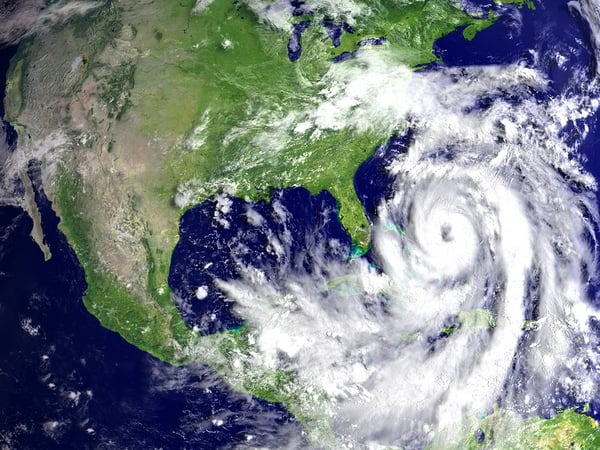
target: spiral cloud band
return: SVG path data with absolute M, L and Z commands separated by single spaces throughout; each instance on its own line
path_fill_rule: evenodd
M 318 135 L 321 130 L 378 126 L 390 133 L 410 127 L 413 134 L 405 152 L 394 157 L 387 168 L 394 179 L 393 194 L 379 205 L 372 229 L 372 253 L 376 265 L 361 259 L 332 262 L 321 257 L 326 242 L 309 249 L 314 266 L 310 272 L 289 274 L 282 283 L 274 283 L 257 267 L 245 267 L 242 280 L 217 282 L 252 329 L 252 363 L 260 368 L 293 370 L 308 391 L 324 393 L 323 407 L 332 418 L 336 432 L 349 443 L 372 446 L 395 444 L 409 448 L 447 437 L 474 418 L 490 413 L 496 404 L 529 415 L 561 402 L 561 395 L 582 403 L 597 396 L 598 353 L 592 327 L 598 312 L 588 291 L 596 272 L 596 182 L 580 165 L 576 150 L 587 131 L 581 123 L 599 108 L 595 80 L 587 88 L 556 96 L 546 95 L 549 83 L 540 72 L 522 65 L 473 67 L 412 73 L 394 63 L 383 50 L 358 55 L 350 70 L 331 69 L 320 103 L 313 110 L 295 114 L 302 130 Z M 580 129 L 579 142 L 567 142 L 569 128 Z M 285 233 L 277 238 L 283 254 L 290 245 Z M 571 7 L 590 8 L 588 4 Z

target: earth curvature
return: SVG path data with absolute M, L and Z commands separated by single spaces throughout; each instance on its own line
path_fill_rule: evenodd
M 474 0 L 343 0 L 49 1 L 0 6 L 0 117 L 0 448 L 39 448 L 540 449 L 600 449 L 600 333 L 597 260 L 600 78 L 600 4 L 595 0 Z

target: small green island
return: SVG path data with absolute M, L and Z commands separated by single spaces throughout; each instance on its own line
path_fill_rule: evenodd
M 305 426 L 312 441 L 335 449 L 337 443 L 328 415 L 319 410 L 322 393 L 307 394 L 291 373 L 279 370 L 266 373 L 252 368 L 247 327 L 204 336 L 186 325 L 172 299 L 167 281 L 172 252 L 177 242 L 179 217 L 188 209 L 222 192 L 252 201 L 268 200 L 272 189 L 303 185 L 313 194 L 326 190 L 337 200 L 339 219 L 359 252 L 369 248 L 371 226 L 353 187 L 354 173 L 392 134 L 405 132 L 406 123 L 399 123 L 392 129 L 375 121 L 362 124 L 345 115 L 343 121 L 328 121 L 327 113 L 338 107 L 328 85 L 336 75 L 336 57 L 357 51 L 398 62 L 399 74 L 409 80 L 413 72 L 438 59 L 432 50 L 435 40 L 459 30 L 468 41 L 498 20 L 491 10 L 484 16 L 470 15 L 452 0 L 353 2 L 361 14 L 349 10 L 332 17 L 329 11 L 316 10 L 312 17 L 260 14 L 258 5 L 268 6 L 270 2 L 206 1 L 191 2 L 108 0 L 84 15 L 78 15 L 23 43 L 11 64 L 6 97 L 6 117 L 16 128 L 23 146 L 41 146 L 57 156 L 43 171 L 44 187 L 61 219 L 61 227 L 84 269 L 88 286 L 84 300 L 86 308 L 105 326 L 139 348 L 172 365 L 201 362 L 214 368 L 231 387 L 271 402 L 283 403 Z M 554 419 L 522 419 L 500 410 L 483 419 L 456 448 L 599 448 L 600 438 L 595 420 L 572 410 L 560 412 Z M 301 34 L 302 54 L 293 63 L 287 56 L 292 27 L 306 19 L 316 23 Z M 349 23 L 353 32 L 343 31 L 337 48 L 318 22 L 325 20 Z M 476 330 L 493 327 L 494 318 L 482 313 L 461 319 Z M 487 438 L 481 443 L 471 437 L 479 427 Z M 345 71 L 358 63 L 351 59 L 343 63 Z M 363 44 L 384 37 L 383 45 Z M 518 5 L 533 8 L 533 3 L 521 0 Z

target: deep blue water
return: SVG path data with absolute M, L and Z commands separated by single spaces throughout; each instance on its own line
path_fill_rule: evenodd
M 506 101 L 518 105 L 524 94 L 533 95 L 541 101 L 569 92 L 579 91 L 587 87 L 581 83 L 596 70 L 587 26 L 581 18 L 572 19 L 566 1 L 552 0 L 541 5 L 536 1 L 536 11 L 511 5 L 492 5 L 502 15 L 496 24 L 480 33 L 471 41 L 464 40 L 461 29 L 436 41 L 434 50 L 445 66 L 455 66 L 520 63 L 544 71 L 550 82 L 548 90 L 541 92 L 504 92 L 481 98 L 473 108 L 486 109 L 500 96 Z M 240 325 L 239 319 L 233 316 L 223 294 L 213 287 L 212 280 L 239 277 L 239 263 L 265 269 L 266 275 L 280 278 L 299 268 L 286 261 L 282 263 L 264 251 L 268 237 L 273 235 L 281 237 L 281 224 L 269 219 L 258 230 L 246 221 L 245 210 L 251 206 L 265 217 L 273 217 L 273 207 L 263 201 L 253 206 L 241 200 L 232 198 L 231 212 L 225 215 L 228 224 L 224 226 L 214 217 L 218 208 L 216 200 L 212 199 L 187 212 L 181 222 L 181 238 L 173 256 L 170 284 L 179 297 L 181 310 L 187 323 L 197 326 L 205 333 Z M 391 194 L 391 180 L 385 169 L 387 163 L 406 148 L 412 137 L 410 132 L 403 136 L 394 136 L 384 145 L 374 150 L 374 154 L 358 168 L 354 181 L 355 190 L 370 220 L 374 218 L 378 204 Z M 333 238 L 344 242 L 343 230 L 336 226 L 330 226 L 328 235 L 323 233 L 319 222 L 314 219 L 320 209 L 331 211 L 334 200 L 318 196 L 303 200 L 297 198 L 300 191 L 305 198 L 308 193 L 299 187 L 276 192 L 277 201 L 284 204 L 300 232 L 296 234 L 303 245 L 297 246 L 293 240 L 287 257 L 306 263 L 304 248 L 306 230 L 312 229 L 319 239 Z M 596 151 L 598 139 L 595 117 L 585 122 L 592 130 L 584 141 L 577 125 L 568 129 L 565 138 L 574 145 L 580 145 L 586 168 L 596 176 L 600 176 L 600 157 Z M 545 405 L 537 412 L 550 417 L 557 407 L 576 406 L 568 393 L 556 391 L 556 404 Z M 203 301 L 194 298 L 197 286 L 207 287 L 208 295 Z M 298 28 L 294 49 L 293 61 L 299 58 L 301 33 Z M 526 368 L 515 367 L 513 380 L 526 378 Z M 333 61 L 342 64 L 354 55 L 349 52 Z M 421 70 L 439 70 L 442 63 L 436 62 Z M 451 158 L 453 150 L 450 146 L 439 152 Z M 363 256 L 376 265 L 376 259 L 370 251 Z M 590 284 L 591 297 L 597 296 L 597 285 Z M 592 403 L 592 416 L 598 417 L 597 405 Z M 307 208 L 317 208 L 307 215 Z M 347 258 L 347 253 L 336 257 Z M 311 270 L 309 265 L 301 270 Z M 483 1 L 479 5 L 488 8 Z M 301 31 L 309 26 L 306 22 Z
M 289 274 L 300 270 L 310 272 L 312 266 L 311 251 L 314 246 L 325 244 L 324 257 L 329 258 L 346 258 L 352 244 L 337 218 L 336 200 L 326 190 L 313 196 L 305 188 L 296 187 L 288 189 L 272 191 L 271 202 L 262 201 L 252 204 L 233 197 L 225 197 L 230 204 L 228 213 L 219 213 L 221 203 L 215 199 L 209 200 L 185 212 L 180 222 L 180 240 L 173 253 L 169 282 L 178 300 L 185 321 L 191 326 L 198 326 L 203 333 L 211 333 L 241 325 L 241 321 L 230 312 L 231 304 L 225 301 L 225 296 L 213 286 L 213 279 L 234 279 L 239 277 L 241 266 L 251 266 L 264 270 L 269 281 L 280 282 Z M 269 250 L 269 242 L 276 238 L 286 250 L 280 256 Z M 200 300 L 196 298 L 197 287 L 205 287 L 209 296 Z M 262 222 L 257 225 L 250 220 L 249 210 L 261 217 Z M 335 246 L 328 242 L 334 240 Z
M 301 428 L 282 408 L 230 391 L 211 370 L 198 364 L 175 368 L 159 361 L 123 341 L 118 335 L 103 328 L 84 308 L 81 300 L 85 287 L 84 275 L 71 249 L 57 229 L 57 219 L 42 191 L 36 197 L 41 209 L 45 234 L 54 258 L 45 263 L 38 247 L 30 239 L 31 220 L 17 207 L 0 207 L 0 390 L 0 443 L 17 448 L 230 448 L 253 434 L 253 444 L 274 446 L 301 435 Z M 180 222 L 181 239 L 174 253 L 169 281 L 185 321 L 207 334 L 240 325 L 222 294 L 212 286 L 213 278 L 238 278 L 241 264 L 264 268 L 273 281 L 283 280 L 290 271 L 311 271 L 311 249 L 322 245 L 327 258 L 348 258 L 352 244 L 337 220 L 335 199 L 325 192 L 313 195 L 301 187 L 273 191 L 270 202 L 249 203 L 232 197 L 228 213 L 220 212 L 223 203 L 212 198 L 185 213 Z M 524 64 L 543 66 L 552 82 L 551 92 L 539 95 L 556 95 L 566 89 L 578 89 L 571 82 L 577 70 L 594 71 L 585 23 L 563 19 L 567 11 L 566 2 L 551 1 L 538 4 L 535 12 L 504 5 L 512 13 L 468 43 L 458 31 L 436 42 L 435 51 L 448 65 L 492 64 L 520 61 Z M 371 220 L 381 199 L 390 195 L 390 179 L 384 168 L 388 160 L 405 150 L 412 135 L 393 136 L 359 167 L 354 180 L 357 193 Z M 586 167 L 600 179 L 600 157 L 595 151 L 598 141 L 596 118 L 588 122 L 592 130 L 582 147 L 587 158 Z M 274 236 L 286 249 L 282 256 L 263 251 Z M 563 49 L 569 61 L 561 68 L 548 45 Z M 0 51 L 0 70 L 4 73 L 13 50 Z M 250 209 L 264 218 L 260 225 L 250 224 L 248 213 Z M 298 15 L 310 13 L 303 2 L 292 2 Z M 201 300 L 195 298 L 199 286 L 206 286 L 208 296 Z M 212 420 L 223 420 L 223 426 L 216 426 Z M 329 37 L 335 42 L 338 30 Z M 486 99 L 482 99 L 480 107 L 486 108 Z M 424 70 L 436 70 L 435 63 Z M 69 399 L 71 391 L 77 400 Z
M 438 40 L 434 46 L 434 52 L 443 62 L 444 66 L 455 66 L 518 63 L 543 70 L 551 82 L 551 95 L 555 95 L 567 89 L 576 89 L 583 86 L 575 81 L 579 71 L 590 76 L 596 69 L 590 41 L 590 31 L 585 21 L 576 14 L 571 15 L 567 2 L 559 0 L 535 1 L 536 9 L 518 8 L 514 5 L 495 5 L 494 9 L 500 13 L 500 17 L 494 25 L 478 33 L 472 41 L 465 40 L 460 29 Z M 434 63 L 429 68 L 435 68 L 438 63 Z M 562 58 L 556 58 L 559 52 Z
M 489 4 L 483 0 L 475 5 L 487 11 L 490 6 L 502 15 L 494 25 L 476 35 L 472 41 L 464 40 L 461 28 L 435 42 L 434 51 L 442 60 L 444 66 L 454 66 L 519 63 L 542 70 L 550 79 L 550 89 L 544 92 L 517 91 L 503 92 L 481 98 L 473 108 L 487 109 L 499 98 L 517 105 L 525 95 L 534 95 L 542 101 L 568 91 L 578 90 L 583 85 L 578 81 L 596 71 L 589 35 L 589 30 L 584 20 L 577 16 L 572 20 L 566 1 L 551 0 L 540 5 L 536 1 L 536 10 L 508 5 Z M 230 305 L 224 301 L 222 294 L 212 289 L 211 280 L 215 278 L 237 278 L 235 255 L 244 263 L 254 262 L 256 266 L 268 268 L 267 273 L 272 273 L 279 263 L 263 252 L 267 234 L 276 229 L 271 221 L 266 228 L 262 227 L 260 240 L 253 236 L 257 231 L 245 220 L 244 211 L 251 205 L 232 197 L 232 212 L 227 217 L 228 227 L 221 226 L 213 217 L 217 208 L 215 199 L 210 200 L 187 212 L 180 223 L 181 239 L 174 253 L 170 284 L 180 298 L 180 308 L 187 322 L 207 332 L 239 325 L 239 320 L 229 314 Z M 374 150 L 374 154 L 358 168 L 354 181 L 355 190 L 364 207 L 368 217 L 372 220 L 377 203 L 390 195 L 391 180 L 385 169 L 388 162 L 405 149 L 412 136 L 410 132 L 405 136 L 394 136 L 384 145 Z M 594 174 L 600 174 L 600 157 L 595 148 L 598 138 L 595 118 L 585 122 L 592 130 L 584 141 L 577 127 L 569 129 L 567 139 L 580 144 L 587 168 Z M 288 191 L 276 191 L 276 196 L 281 196 L 294 221 L 301 223 L 316 213 L 306 214 L 304 205 L 299 209 L 293 193 L 299 187 Z M 321 24 L 328 29 L 332 40 L 344 31 L 352 32 L 334 24 Z M 195 300 L 195 289 L 199 286 L 208 286 L 208 297 L 201 301 Z M 332 209 L 332 199 L 325 201 L 317 197 L 310 201 L 318 208 Z M 301 33 L 312 22 L 307 21 L 299 23 L 292 32 L 298 33 L 298 45 Z M 438 70 L 442 63 L 437 62 L 421 69 L 425 71 Z M 254 206 L 264 215 L 269 205 L 261 202 Z M 331 237 L 342 240 L 343 232 L 336 228 Z M 453 149 L 449 146 L 439 152 L 451 157 Z M 299 248 L 293 241 L 291 250 L 293 259 Z M 562 66 L 558 64 L 557 51 L 565 57 Z M 317 223 L 303 224 L 304 229 L 318 227 Z M 350 53 L 336 61 L 341 63 L 354 55 Z M 212 314 L 216 314 L 217 320 L 207 319 Z M 277 270 L 290 270 L 287 264 Z M 238 251 L 244 246 L 243 257 Z M 369 252 L 366 258 L 373 258 Z M 208 263 L 210 267 L 202 269 Z
M 287 442 L 303 442 L 301 427 L 290 414 L 281 407 L 232 391 L 208 368 L 200 364 L 174 367 L 160 361 L 124 341 L 119 335 L 104 328 L 83 306 L 82 298 L 86 288 L 84 274 L 74 253 L 58 229 L 58 220 L 39 185 L 39 167 L 32 162 L 29 172 L 35 182 L 37 203 L 41 213 L 46 242 L 52 253 L 52 258 L 45 262 L 41 251 L 29 236 L 33 222 L 21 208 L 0 205 L 0 355 L 0 447 L 11 449 L 77 449 L 100 448 L 229 449 L 246 443 L 274 448 Z M 0 92 L 4 94 L 5 74 L 10 60 L 17 48 L 0 49 Z M 0 137 L 0 152 L 13 151 L 16 134 Z M 5 122 L 6 129 L 15 131 Z
M 313 21 L 308 20 L 294 23 L 288 43 L 288 59 L 292 62 L 298 61 L 302 53 L 302 34 L 313 25 Z M 348 24 L 344 22 L 339 23 L 335 23 L 328 21 L 320 21 L 316 23 L 323 28 L 325 37 L 331 40 L 332 44 L 335 48 L 339 47 L 341 43 L 340 39 L 343 33 L 353 33 L 352 27 Z M 376 39 L 367 39 L 358 44 L 362 46 L 370 44 L 373 45 L 382 45 L 383 41 Z M 334 61 L 339 63 L 339 57 L 335 57 Z M 353 55 L 349 52 L 344 52 L 344 54 Z
M 302 33 L 310 27 L 312 23 L 311 21 L 304 21 L 294 24 L 288 44 L 288 57 L 291 62 L 294 62 L 300 58 L 302 51 L 301 43 L 301 39 Z
M 38 196 L 47 242 L 54 256 L 45 263 L 42 253 L 29 236 L 32 221 L 21 209 L 13 207 L 0 208 L 0 428 L 0 444 L 16 449 L 151 448 L 230 448 L 252 435 L 254 445 L 270 445 L 300 436 L 300 427 L 288 413 L 280 407 L 232 391 L 217 378 L 212 370 L 198 364 L 181 367 L 172 367 L 131 346 L 116 334 L 104 328 L 85 309 L 81 300 L 86 286 L 83 273 L 73 252 L 57 228 L 58 220 L 42 192 Z M 213 420 L 223 420 L 223 425 L 214 424 Z M 33 333 L 26 332 L 28 323 Z

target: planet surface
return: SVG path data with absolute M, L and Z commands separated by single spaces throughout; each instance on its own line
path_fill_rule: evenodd
M 0 159 L 0 443 L 3 449 L 48 448 L 531 449 L 600 447 L 600 334 L 597 260 L 600 78 L 600 4 L 593 0 L 509 1 L 257 1 L 122 2 L 42 2 L 3 11 L 0 89 L 3 93 Z

